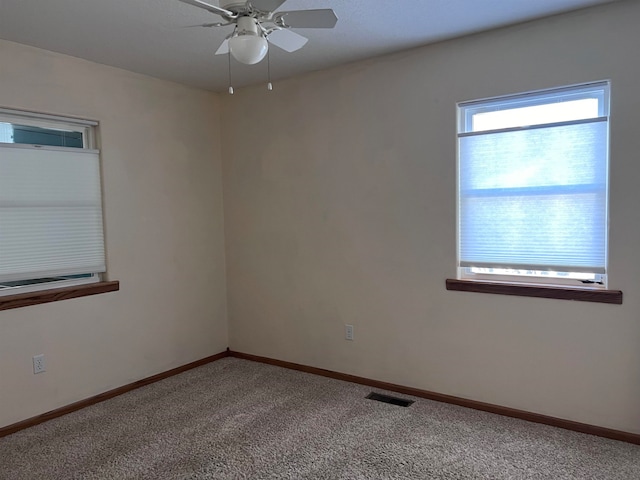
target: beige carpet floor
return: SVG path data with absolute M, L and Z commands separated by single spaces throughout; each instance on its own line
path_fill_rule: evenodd
M 233 358 L 226 358 L 82 410 L 0 439 L 0 480 L 115 479 L 539 479 L 565 479 L 640 480 L 640 446 L 623 443 L 421 399 L 405 408 L 365 399 L 371 388 Z

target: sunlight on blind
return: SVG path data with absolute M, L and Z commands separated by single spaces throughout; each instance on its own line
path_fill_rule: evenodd
M 607 122 L 590 123 L 463 137 L 459 138 L 460 158 L 460 265 L 465 266 L 491 265 L 504 267 L 523 265 L 553 267 L 567 271 L 587 271 L 604 273 L 606 256 L 606 226 Z

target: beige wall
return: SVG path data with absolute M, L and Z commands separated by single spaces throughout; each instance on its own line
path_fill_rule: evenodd
M 223 159 L 230 344 L 232 349 L 631 432 L 640 433 L 640 254 L 640 188 L 640 137 L 638 133 L 640 69 L 638 58 L 640 2 L 624 2 L 456 40 L 277 83 L 270 95 L 262 85 L 223 98 Z M 456 275 L 455 192 L 455 104 L 460 101 L 604 79 L 612 79 L 610 287 L 625 292 L 623 306 L 445 291 L 445 279 Z M 343 340 L 345 323 L 355 325 L 355 342 Z
M 0 41 L 0 106 L 94 119 L 100 121 L 108 277 L 122 282 L 119 292 L 0 312 L 0 427 L 151 375 L 223 351 L 227 346 L 227 332 L 219 116 L 220 109 L 217 95 L 21 45 Z M 47 373 L 36 375 L 32 374 L 31 356 L 42 353 L 46 355 Z

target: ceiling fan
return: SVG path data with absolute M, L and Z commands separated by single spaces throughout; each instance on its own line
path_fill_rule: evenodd
M 287 0 L 220 0 L 221 6 L 215 6 L 200 0 L 179 0 L 183 2 L 204 9 L 221 17 L 223 22 L 207 23 L 197 26 L 208 27 L 221 27 L 235 25 L 234 30 L 224 41 L 215 53 L 217 55 L 230 53 L 239 62 L 250 65 L 258 63 L 266 56 L 270 43 L 288 52 L 293 52 L 300 49 L 307 43 L 308 39 L 290 30 L 290 28 L 333 28 L 336 24 L 338 19 L 333 9 L 325 9 L 286 11 L 274 12 Z

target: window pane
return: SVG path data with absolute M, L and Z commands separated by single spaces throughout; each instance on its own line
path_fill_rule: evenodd
M 0 122 L 0 143 L 13 143 L 13 127 L 12 125 L 8 123 L 4 123 Z
M 501 268 L 491 268 L 471 267 L 467 269 L 469 273 L 478 274 L 492 274 L 509 276 L 532 277 L 539 277 L 559 279 L 566 279 L 587 280 L 596 283 L 600 283 L 599 275 L 591 273 L 569 272 L 560 272 L 548 270 L 541 271 L 537 270 L 532 270 Z
M 8 143 L 53 146 L 75 148 L 84 148 L 83 132 L 67 130 L 55 129 L 8 123 L 0 123 L 0 143 Z
M 587 98 L 578 100 L 556 103 L 538 105 L 472 114 L 472 132 L 546 124 L 585 119 L 595 118 L 599 117 L 599 100 L 594 98 Z

